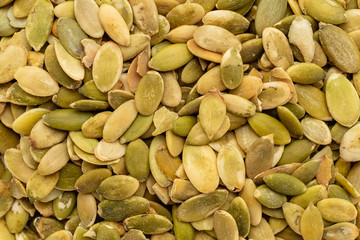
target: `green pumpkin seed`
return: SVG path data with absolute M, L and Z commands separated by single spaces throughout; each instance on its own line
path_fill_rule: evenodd
M 42 158 L 39 165 L 37 169 L 39 174 L 45 175 L 49 175 L 55 173 L 61 169 L 65 166 L 69 159 L 69 156 L 67 150 L 66 143 L 59 143 L 48 150 Z M 56 159 L 55 163 L 54 159 Z
M 237 226 L 239 236 L 245 237 L 247 236 L 250 230 L 250 215 L 249 210 L 244 200 L 240 197 L 235 197 L 232 201 L 228 210 L 228 211 L 231 215 L 235 221 Z
M 327 197 L 327 193 L 326 188 L 322 185 L 317 185 L 307 188 L 306 192 L 300 195 L 291 198 L 290 202 L 298 205 L 303 208 L 306 208 L 309 204 L 311 201 L 315 205 L 321 200 L 326 198 Z
M 256 33 L 260 36 L 262 36 L 264 29 L 272 26 L 279 21 L 285 16 L 286 10 L 287 2 L 283 0 L 279 1 L 267 0 L 260 3 L 259 3 L 257 11 L 256 10 L 255 25 Z
M 342 222 L 349 221 L 353 220 L 356 216 L 356 210 L 354 206 L 348 201 L 343 199 L 337 198 L 330 198 L 328 199 L 324 199 L 318 202 L 317 206 L 323 218 L 324 219 L 328 221 L 335 222 Z
M 245 164 L 246 174 L 249 178 L 253 179 L 258 174 L 271 168 L 274 156 L 274 143 L 271 135 L 267 136 L 266 136 L 258 138 L 251 146 L 247 151 L 247 155 L 245 160 Z
M 301 126 L 302 126 L 304 130 L 304 134 L 308 139 L 317 144 L 324 145 L 326 145 L 330 143 L 332 139 L 331 138 L 331 134 L 330 130 L 326 124 L 323 121 L 315 119 L 310 117 L 305 117 L 301 122 Z
M 320 212 L 318 208 L 316 208 L 311 202 L 304 212 L 301 218 L 300 227 L 301 225 L 301 235 L 302 235 L 304 239 L 318 239 L 322 238 L 324 226 L 322 217 Z
M 144 214 L 142 215 L 138 215 L 125 219 L 124 222 L 125 228 L 128 230 L 133 229 L 137 229 L 141 230 L 144 234 L 160 234 L 166 232 L 172 228 L 173 224 L 165 217 L 160 215 L 152 214 Z
M 26 28 L 26 37 L 28 41 L 31 46 L 35 51 L 39 51 L 44 44 L 47 40 L 50 34 L 53 21 L 53 6 L 49 0 L 43 0 L 39 1 L 36 1 L 32 7 L 27 19 L 26 25 L 25 30 Z
M 115 201 L 111 200 L 107 200 L 101 201 L 98 205 L 98 214 L 106 220 L 111 221 L 122 221 L 127 218 L 138 214 L 142 214 L 148 211 L 150 205 L 148 200 L 144 198 L 136 196 L 131 197 L 123 200 Z M 166 219 L 168 218 L 163 217 Z
M 263 113 L 256 113 L 256 114 L 248 119 L 249 124 L 251 127 L 258 135 L 263 136 L 270 134 L 274 134 L 274 143 L 282 145 L 290 142 L 290 135 L 286 128 L 282 125 L 279 121 L 272 117 Z
M 97 213 L 97 206 L 95 197 L 91 194 L 84 194 L 80 192 L 77 197 L 77 212 L 82 224 L 86 227 L 91 227 L 94 223 L 96 219 Z
M 59 143 L 64 140 L 67 134 L 65 132 L 61 131 L 51 128 L 44 124 L 44 122 L 41 118 L 34 126 L 31 130 L 30 135 L 31 145 L 36 148 L 39 149 L 48 148 L 54 146 L 54 145 Z
M 274 173 L 264 177 L 264 180 L 267 186 L 271 188 L 273 190 L 281 194 L 292 196 L 298 195 L 303 193 L 307 190 L 305 184 L 298 179 L 290 175 L 282 173 Z
M 208 146 L 195 146 L 185 145 L 183 152 L 183 162 L 185 171 L 190 181 L 195 187 L 199 191 L 204 193 L 208 193 L 214 191 L 217 187 L 219 183 L 219 175 L 217 171 L 216 161 L 216 157 L 214 151 Z M 208 156 L 205 158 L 198 158 L 201 156 Z
M 108 169 L 102 168 L 98 168 L 100 169 L 94 169 L 87 172 L 82 175 L 76 180 L 75 185 L 76 190 L 84 194 L 94 192 L 99 186 L 102 181 L 111 176 L 111 171 Z
M 358 158 L 359 160 L 359 152 L 357 151 L 358 139 L 360 125 L 358 124 L 348 130 L 344 135 L 344 136 L 341 141 L 340 146 L 340 154 L 341 158 L 345 161 L 350 161 L 348 162 L 357 161 Z
M 2 181 L 0 181 L 0 201 L 1 205 L 0 210 L 0 216 L 3 217 L 11 208 L 13 206 L 14 200 L 11 194 L 10 184 L 6 182 Z
M 354 42 L 348 34 L 340 28 L 330 24 L 325 24 L 320 27 L 319 32 L 319 36 L 321 44 L 326 54 L 331 61 L 342 71 L 350 73 L 354 73 L 360 70 L 360 53 Z
M 350 127 L 356 123 L 360 115 L 360 104 L 359 97 L 354 87 L 348 80 L 344 75 L 340 74 L 333 73 L 329 77 L 326 82 L 325 92 L 326 100 L 330 113 L 335 120 L 343 126 Z M 345 106 L 351 107 L 351 109 L 343 107 Z M 345 118 L 344 113 L 346 116 Z
M 179 26 L 184 25 L 192 25 L 200 21 L 205 14 L 205 11 L 203 7 L 199 4 L 195 3 L 189 3 L 184 3 L 176 6 L 167 13 L 166 17 L 170 24 L 171 29 L 173 29 Z
M 80 167 L 76 165 L 71 163 L 67 163 L 59 172 L 59 179 L 57 183 L 56 184 L 56 188 L 65 191 L 72 191 L 76 189 L 75 186 L 75 184 L 77 180 L 82 174 L 81 168 Z
M 309 0 L 305 0 L 304 2 L 304 6 L 307 14 L 314 18 L 315 19 L 322 22 L 332 24 L 338 24 L 342 23 L 346 21 L 345 11 L 343 7 L 342 7 L 340 3 L 334 0 L 323 0 L 319 1 Z
M 130 35 L 128 27 L 124 19 L 116 8 L 108 4 L 102 4 L 99 9 L 98 13 L 100 22 L 105 31 L 111 39 L 112 39 L 117 43 L 124 46 L 129 46 L 130 44 Z
M 13 77 L 18 81 L 20 87 L 26 92 L 32 95 L 40 97 L 45 97 L 53 95 L 59 91 L 59 87 L 56 81 L 44 70 L 40 68 L 31 66 L 27 66 L 18 68 Z
M 32 201 L 41 199 L 47 196 L 54 188 L 59 177 L 59 173 L 55 173 L 47 176 L 40 175 L 36 170 L 30 177 L 27 183 L 26 189 L 29 199 Z
M 121 52 L 119 47 L 115 43 L 109 42 L 100 47 L 100 48 L 97 52 L 94 61 L 92 74 L 93 74 L 95 84 L 100 91 L 105 92 L 109 91 L 115 84 L 118 80 L 120 76 L 123 64 Z
M 0 139 L 2 143 L 0 146 L 0 153 L 3 154 L 4 154 L 7 149 L 14 148 L 19 142 L 19 136 L 11 129 L 6 127 L 4 124 L 0 122 Z
M 254 197 L 263 205 L 266 207 L 273 209 L 279 208 L 281 207 L 283 203 L 285 203 L 287 199 L 285 195 L 280 194 L 273 191 L 268 187 L 265 185 L 261 185 L 256 189 L 254 193 Z
M 64 192 L 64 193 L 54 200 L 53 203 L 54 214 L 55 216 L 58 220 L 62 220 L 68 217 L 71 213 L 75 205 L 76 201 L 76 196 L 74 192 Z
M 134 178 L 129 176 L 123 176 L 119 175 L 117 176 L 113 176 L 108 178 L 103 181 L 102 181 L 97 190 L 97 192 L 107 199 L 112 200 L 122 200 L 127 198 L 131 196 L 135 193 L 139 186 L 139 182 Z M 118 189 L 118 191 L 113 191 L 113 189 Z
M 91 117 L 84 122 L 81 127 L 81 130 L 84 136 L 88 138 L 101 138 L 103 135 L 103 129 L 106 122 L 112 113 L 108 111 L 104 111 L 106 112 L 101 112 L 92 117 Z
M 21 154 L 20 150 L 14 148 L 10 148 L 5 151 L 4 156 L 4 161 L 7 167 L 7 168 L 11 173 L 14 176 L 22 182 L 27 183 L 29 179 L 34 172 L 34 169 L 29 168 L 24 161 Z
M 248 237 L 251 239 L 264 239 L 275 240 L 275 237 L 269 224 L 264 218 L 262 218 L 259 225 L 250 227 L 250 231 Z
M 230 48 L 234 48 L 236 50 L 241 51 L 241 44 L 239 40 L 230 32 L 222 27 L 211 25 L 204 25 L 197 28 L 194 32 L 193 37 L 196 44 L 205 49 L 211 51 L 218 53 L 223 53 Z M 213 37 L 216 36 L 216 38 Z
M 104 32 L 103 28 L 100 23 L 98 14 L 99 8 L 95 2 L 96 1 L 88 0 L 75 0 L 74 3 L 74 12 L 77 21 L 80 26 L 86 33 L 92 37 L 97 38 L 99 38 L 103 36 Z
M 206 14 L 205 15 L 202 19 L 202 22 L 206 25 L 214 25 L 222 27 L 226 29 L 234 34 L 240 34 L 246 31 L 246 30 L 249 26 L 249 21 L 240 14 L 232 11 L 226 10 L 217 10 L 215 11 L 211 11 Z
M 136 104 L 134 100 L 130 100 L 125 103 L 116 109 L 108 119 L 104 125 L 103 136 L 104 139 L 109 142 L 113 142 L 120 138 L 131 125 L 135 119 L 137 115 L 137 110 L 135 107 Z M 116 129 L 116 131 L 113 130 Z
M 189 51 L 185 43 L 177 43 L 177 44 L 173 44 L 168 46 L 164 48 L 158 52 L 150 59 L 149 63 L 149 67 L 156 70 L 161 71 L 171 71 L 176 69 L 186 64 L 191 60 L 193 56 Z M 178 57 L 174 59 L 174 53 Z
M 222 206 L 225 202 L 228 195 L 228 192 L 225 190 L 217 190 L 213 192 L 208 194 L 201 194 L 193 197 L 187 200 L 178 207 L 177 212 L 179 220 L 186 222 L 197 221 L 204 219 L 209 216 Z
M 58 22 L 57 23 L 57 31 L 59 39 L 63 47 L 74 57 L 79 59 L 81 58 L 85 55 L 83 45 L 82 47 L 81 40 L 82 40 L 88 37 L 87 36 L 80 27 L 78 23 L 74 19 L 70 18 L 60 18 Z
M 155 35 L 158 31 L 159 29 L 158 14 L 156 6 L 154 1 L 146 0 L 147 1 L 134 0 L 129 1 L 129 2 L 133 11 L 134 17 L 134 21 L 137 27 L 143 32 L 151 36 Z
M 77 81 L 75 81 L 66 74 L 63 70 L 57 59 L 55 51 L 55 47 L 54 44 L 51 44 L 46 48 L 44 56 L 46 69 L 53 79 L 55 80 L 61 85 L 69 89 L 77 89 L 81 84 L 81 82 Z
M 222 81 L 227 88 L 229 89 L 233 89 L 237 88 L 240 84 L 242 80 L 243 74 L 243 65 L 240 53 L 237 50 L 233 49 L 229 49 L 224 53 L 221 64 L 221 77 Z
M 178 207 L 174 205 L 172 208 L 172 215 L 174 227 L 174 231 L 176 239 L 193 239 L 194 237 L 195 230 L 194 229 L 190 223 L 182 222 L 178 219 L 177 215 L 177 211 Z
M 289 68 L 293 63 L 293 55 L 288 41 L 285 36 L 281 31 L 273 27 L 269 27 L 264 29 L 263 34 L 262 32 L 263 45 L 265 52 L 271 63 L 277 67 L 281 67 L 285 70 Z M 268 9 L 265 10 L 268 11 Z
M 56 220 L 52 218 L 44 217 L 36 217 L 34 221 L 34 225 L 36 230 L 40 236 L 40 237 L 45 239 L 51 235 L 52 234 L 63 229 L 63 224 Z
M 324 121 L 328 121 L 332 120 L 332 118 L 328 110 L 326 103 L 325 94 L 320 90 L 312 86 L 306 85 L 295 84 L 295 87 L 298 97 L 299 104 L 303 107 L 306 112 L 313 117 Z
M 21 46 L 13 45 L 5 49 L 0 55 L 0 60 L 1 66 L 0 71 L 1 75 L 0 79 L 0 83 L 5 83 L 11 81 L 14 77 L 14 75 L 19 68 L 25 66 L 27 61 L 27 52 L 25 48 Z M 11 59 L 11 61 L 8 60 Z
M 349 195 L 346 191 L 345 189 L 344 189 L 340 186 L 334 184 L 330 184 L 328 188 L 328 198 L 341 198 L 346 200 L 351 201 Z
M 323 238 L 326 240 L 345 239 L 353 239 L 357 237 L 358 235 L 358 231 L 357 227 L 353 224 L 344 222 L 345 223 L 337 223 L 330 226 L 324 228 L 324 233 Z

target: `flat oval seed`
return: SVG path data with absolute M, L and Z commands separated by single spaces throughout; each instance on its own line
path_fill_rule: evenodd
M 140 114 L 147 116 L 154 113 L 161 101 L 163 94 L 164 88 L 164 84 L 163 80 L 161 76 L 158 72 L 154 71 L 148 71 L 143 77 L 140 81 L 135 96 L 135 102 L 136 108 Z
M 126 145 L 122 145 L 119 141 L 115 141 L 114 143 L 109 143 L 103 140 L 99 141 L 94 148 L 94 154 L 99 160 L 104 161 L 110 161 L 118 159 L 124 156 L 127 147 Z
M 315 87 L 309 85 L 305 85 L 295 84 L 295 88 L 297 93 L 299 103 L 305 110 L 308 114 L 315 118 L 325 121 L 331 121 L 332 119 L 326 104 L 325 93 Z
M 305 184 L 298 179 L 288 174 L 280 173 L 274 173 L 264 177 L 264 180 L 267 186 L 271 188 L 273 190 L 281 194 L 292 196 L 298 195 L 303 193 L 307 190 Z
M 182 25 L 193 25 L 200 21 L 201 19 L 205 14 L 204 8 L 199 4 L 195 3 L 191 3 L 190 2 L 182 4 L 176 6 L 170 10 L 166 16 L 166 17 L 170 24 L 172 30 L 173 29 Z
M 44 121 L 41 119 L 35 124 L 30 133 L 30 138 L 32 146 L 36 148 L 41 149 L 51 147 L 58 143 L 59 143 L 64 140 L 67 134 L 66 132 L 61 131 L 51 128 L 44 124 Z
M 87 120 L 82 124 L 81 129 L 85 137 L 92 138 L 101 138 L 103 135 L 103 130 L 105 123 L 112 113 L 113 112 L 108 111 L 104 111 L 97 114 L 93 117 L 92 117 Z
M 237 88 L 240 84 L 242 80 L 243 76 L 243 64 L 242 59 L 240 53 L 236 50 L 231 48 L 225 52 L 222 58 L 221 65 L 221 77 L 222 81 L 227 88 L 229 89 L 233 89 Z
M 2 217 L 10 210 L 13 205 L 14 199 L 11 195 L 10 184 L 4 181 L 0 181 L 0 201 L 1 205 L 0 210 L 0 216 Z M 1 233 L 0 235 L 1 237 Z
M 351 223 L 343 222 L 345 223 L 337 223 L 332 225 L 325 228 L 324 227 L 323 239 L 328 240 L 347 239 L 356 239 L 359 233 L 357 226 Z
M 129 230 L 132 229 L 137 229 L 141 230 L 144 234 L 159 234 L 164 233 L 168 231 L 173 228 L 173 225 L 170 220 L 163 216 L 155 214 L 144 214 L 142 215 L 138 215 L 131 217 L 128 218 L 124 220 L 125 229 Z
M 249 124 L 251 127 L 258 135 L 263 136 L 270 134 L 274 134 L 274 142 L 275 144 L 284 145 L 289 143 L 291 139 L 289 133 L 285 127 L 276 119 L 266 114 L 262 113 L 256 113 L 256 114 L 248 119 Z
M 310 202 L 313 202 L 313 204 L 317 204 L 320 200 L 325 199 L 328 195 L 326 188 L 322 185 L 317 185 L 307 188 L 306 192 L 300 195 L 291 198 L 290 202 L 293 203 L 294 203 L 302 207 L 302 208 L 306 208 Z
M 293 203 L 292 203 L 287 202 L 282 205 L 282 210 L 287 223 L 292 230 L 298 234 L 301 234 L 300 227 L 300 221 L 303 214 L 304 210 L 303 208 Z
M 190 181 L 200 192 L 207 193 L 214 191 L 217 187 L 219 183 L 219 175 L 217 171 L 216 160 L 216 156 L 214 152 L 210 147 L 205 145 L 201 146 L 195 146 L 185 145 L 183 151 L 183 162 L 185 171 Z
M 4 156 L 4 161 L 7 167 L 11 174 L 24 183 L 27 183 L 30 176 L 34 173 L 34 169 L 29 168 L 24 161 L 21 154 L 20 150 L 14 148 L 10 148 L 5 151 Z
M 104 168 L 100 168 L 98 169 L 94 169 L 87 172 L 82 175 L 77 179 L 75 183 L 75 187 L 78 192 L 87 193 L 95 192 L 96 190 L 99 186 L 102 181 L 111 176 L 111 171 L 108 169 Z
M 98 38 L 102 37 L 104 33 L 104 29 L 101 25 L 98 14 L 99 10 L 98 6 L 94 0 L 74 0 L 74 11 L 76 18 L 77 21 L 81 28 L 90 36 L 94 38 Z
M 136 179 L 130 176 L 120 175 L 116 175 L 118 176 L 113 176 L 109 177 L 103 181 L 101 183 L 97 191 L 100 194 L 105 198 L 111 200 L 122 200 L 132 196 L 137 190 L 139 186 L 139 181 Z
M 263 205 L 266 207 L 273 209 L 280 208 L 287 200 L 286 196 L 275 192 L 273 191 L 265 185 L 261 185 L 256 189 L 254 193 L 254 197 Z
M 344 136 L 341 141 L 340 146 L 340 157 L 345 161 L 352 162 L 359 161 L 360 159 L 360 152 L 358 147 L 360 143 L 359 141 L 360 131 L 360 124 L 357 124 L 348 130 L 344 135 Z
M 259 225 L 255 226 L 252 226 L 250 230 L 249 235 L 248 237 L 251 239 L 264 239 L 275 240 L 275 237 L 269 224 L 264 218 L 262 218 Z
M 155 2 L 150 0 L 130 0 L 129 2 L 133 11 L 134 17 L 134 21 L 137 27 L 143 32 L 151 36 L 155 35 L 159 30 L 158 12 L 156 6 Z
M 46 69 L 53 79 L 55 80 L 61 85 L 67 88 L 68 89 L 76 89 L 81 85 L 81 81 L 76 81 L 71 78 L 64 72 L 59 63 L 56 56 L 55 48 L 54 44 L 50 44 L 46 49 L 44 55 L 44 57 Z
M 187 200 L 178 207 L 177 211 L 177 215 L 180 220 L 186 222 L 199 221 L 204 219 L 209 216 L 221 207 L 225 202 L 228 195 L 228 190 L 220 189 L 208 194 L 201 194 L 193 197 Z
M 74 57 L 79 59 L 83 57 L 85 55 L 83 45 L 82 47 L 81 40 L 88 38 L 87 37 L 87 36 L 82 30 L 78 24 L 75 19 L 69 18 L 60 18 L 57 23 L 57 31 L 59 39 L 64 48 Z
M 332 61 L 336 67 L 345 72 L 352 73 L 357 73 L 360 69 L 360 53 L 355 43 L 349 35 L 339 27 L 329 24 L 325 24 L 320 26 L 319 33 L 319 38 L 324 51 L 328 57 L 330 61 Z M 334 2 L 334 0 L 331 1 Z
M 303 129 L 297 117 L 287 108 L 283 106 L 278 106 L 277 109 L 277 113 L 279 117 L 280 120 L 287 129 L 292 137 L 297 138 L 301 138 L 303 135 Z
M 139 137 L 143 135 L 150 127 L 152 123 L 154 115 L 144 116 L 140 114 L 138 114 L 136 118 L 132 124 L 120 139 L 120 143 L 123 143 L 121 144 L 135 140 Z
M 214 91 L 207 93 L 201 101 L 199 108 L 199 115 L 198 115 L 200 123 L 203 129 L 207 135 L 210 140 L 212 140 L 214 136 L 221 126 L 225 119 L 226 115 L 226 106 L 222 98 L 219 93 Z
M 130 44 L 130 35 L 128 27 L 125 21 L 116 8 L 108 4 L 102 4 L 99 9 L 98 13 L 100 22 L 103 27 L 105 31 L 109 36 L 112 39 L 117 43 L 124 46 L 129 46 Z
M 31 176 L 28 181 L 26 187 L 26 191 L 30 200 L 32 201 L 42 199 L 46 197 L 54 188 L 59 177 L 59 173 L 55 173 L 47 176 L 40 175 L 36 170 Z
M 35 96 L 44 97 L 53 95 L 59 91 L 59 87 L 56 81 L 44 70 L 40 68 L 31 66 L 26 66 L 20 68 L 15 72 L 14 77 L 18 82 L 20 87 L 26 92 Z
M 319 66 L 313 63 L 300 63 L 294 65 L 287 69 L 287 72 L 292 80 L 297 83 L 304 84 L 313 84 L 325 79 L 326 75 L 326 72 Z
M 43 119 L 45 124 L 53 128 L 61 130 L 73 131 L 80 130 L 83 123 L 93 115 L 91 113 L 81 112 L 71 109 L 59 109 L 48 113 L 44 115 Z
M 70 77 L 74 80 L 76 81 L 80 81 L 84 78 L 85 74 L 85 71 L 81 61 L 75 58 L 71 55 L 67 51 L 62 45 L 59 40 L 55 39 L 54 40 L 56 57 L 63 71 Z
M 99 48 L 97 52 L 94 60 L 92 73 L 94 78 L 94 81 L 97 87 L 100 91 L 105 92 L 111 90 L 116 83 L 120 77 L 122 70 L 123 64 L 123 60 L 120 48 L 116 44 L 111 42 L 107 42 Z
M 211 11 L 209 12 L 202 18 L 202 22 L 206 25 L 216 25 L 222 27 L 226 29 L 234 34 L 240 34 L 246 31 L 246 30 L 249 26 L 249 21 L 244 17 L 240 14 L 236 12 L 227 10 L 214 10 L 216 11 Z
M 228 211 L 234 219 L 236 223 L 238 230 L 238 234 L 243 237 L 247 236 L 250 230 L 250 215 L 248 207 L 245 202 L 241 197 L 237 197 L 232 200 L 229 208 Z
M 25 30 L 26 28 L 26 37 L 28 41 L 31 46 L 35 51 L 39 51 L 46 42 L 50 34 L 53 21 L 53 7 L 52 3 L 48 0 L 40 0 L 36 1 L 31 10 L 27 19 L 26 25 Z
M 260 173 L 270 169 L 271 168 L 274 156 L 274 143 L 271 135 L 269 136 L 264 136 L 259 138 L 253 142 L 247 152 L 247 155 L 245 161 L 246 176 L 252 179 Z
M 339 24 L 345 22 L 346 22 L 345 10 L 341 4 L 335 0 L 319 0 L 321 1 L 313 0 L 305 0 L 304 2 L 304 6 L 307 14 L 319 21 L 326 23 L 335 24 Z
M 289 68 L 289 67 L 293 65 L 293 55 L 291 50 L 290 45 L 285 35 L 281 31 L 277 29 L 272 27 L 264 28 L 263 35 L 263 45 L 265 52 L 271 63 L 277 67 L 281 67 L 285 70 Z
M 101 201 L 98 205 L 98 212 L 99 216 L 100 216 L 106 220 L 111 221 L 122 221 L 127 218 L 138 214 L 142 214 L 148 211 L 150 206 L 149 202 L 146 198 L 135 196 L 122 200 L 116 201 L 109 200 L 105 200 Z
M 204 25 L 199 27 L 194 31 L 193 38 L 197 45 L 203 48 L 213 52 L 222 53 L 226 52 L 229 48 L 233 48 L 239 51 L 241 50 L 241 43 L 232 33 L 225 29 L 217 26 L 209 25 Z
M 39 165 L 38 166 L 37 170 L 39 174 L 44 175 L 49 175 L 54 173 L 58 171 L 64 167 L 70 158 L 67 151 L 66 143 L 60 143 L 50 148 L 42 158 Z
M 160 71 L 171 71 L 181 67 L 182 66 L 188 63 L 193 57 L 193 56 L 188 49 L 185 43 L 179 43 L 175 44 L 172 44 L 162 49 L 153 56 L 150 60 L 148 64 L 150 68 Z
M 82 131 L 73 131 L 69 132 L 69 135 L 74 144 L 82 150 L 93 155 L 95 146 L 98 144 L 98 140 L 96 139 L 88 138 L 83 135 Z
M 324 225 L 321 213 L 320 212 L 311 202 L 304 212 L 301 218 L 300 226 L 301 228 L 301 235 L 302 235 L 304 239 L 321 239 L 323 235 Z
M 325 91 L 326 100 L 329 111 L 333 118 L 339 123 L 344 126 L 349 127 L 353 126 L 358 120 L 360 115 L 360 100 L 355 88 L 351 83 L 343 74 L 332 73 L 326 82 Z
M 332 142 L 330 129 L 328 127 L 323 121 L 309 117 L 305 117 L 301 122 L 301 126 L 303 127 L 304 133 L 304 134 L 308 139 L 317 144 L 324 145 L 330 144 L 331 140 Z
M 246 99 L 242 97 L 232 94 L 224 94 L 222 96 L 226 105 L 226 110 L 232 114 L 239 117 L 250 117 L 254 115 L 256 110 L 256 107 L 253 103 Z
M 21 115 L 13 122 L 13 126 L 12 126 L 14 131 L 20 134 L 27 135 L 29 135 L 34 125 L 42 118 L 44 114 L 48 113 L 49 111 L 48 109 L 40 108 L 35 108 L 28 111 L 27 111 Z
M 236 192 L 241 191 L 245 183 L 245 167 L 243 159 L 241 153 L 233 145 L 227 144 L 221 148 L 217 156 L 217 164 L 219 175 L 222 181 L 225 185 L 230 191 L 234 191 Z
M 272 109 L 285 104 L 286 103 L 291 99 L 293 95 L 289 86 L 287 83 L 279 81 L 271 81 L 273 82 L 268 82 L 263 84 L 263 88 L 262 91 L 258 97 L 259 99 L 262 103 L 262 109 L 265 110 Z
M 116 109 L 108 119 L 105 124 L 104 126 L 103 135 L 104 140 L 110 142 L 114 142 L 123 135 L 126 130 L 130 127 L 132 123 L 135 119 L 137 115 L 137 109 L 136 109 L 134 100 L 129 100 Z
M 86 227 L 91 227 L 94 223 L 96 219 L 97 213 L 97 206 L 95 197 L 91 194 L 84 194 L 80 192 L 77 197 L 77 212 L 82 224 Z
M 262 3 L 258 5 L 258 7 L 255 18 L 255 25 L 256 33 L 260 36 L 262 36 L 264 29 L 272 26 L 279 21 L 285 16 L 286 10 L 287 2 L 283 0 L 279 1 L 273 0 L 264 0 L 266 1 L 262 1 Z
M 150 171 L 149 164 L 149 150 L 146 144 L 140 139 L 137 139 L 131 142 L 130 142 L 126 150 L 125 157 L 125 161 L 126 167 L 129 172 L 130 175 L 135 178 L 142 182 L 146 180 L 148 176 Z
M 355 206 L 350 202 L 346 200 L 338 198 L 327 198 L 329 199 L 324 199 L 320 201 L 317 203 L 317 207 L 321 213 L 323 219 L 328 221 L 337 223 L 338 222 L 343 222 L 350 221 L 354 219 L 355 219 L 357 211 L 356 210 Z
M 16 45 L 12 45 L 8 47 L 0 54 L 0 84 L 5 83 L 11 81 L 14 77 L 14 75 L 19 68 L 25 66 L 27 61 L 27 51 L 24 47 Z
M 215 212 L 214 217 L 214 230 L 218 239 L 221 240 L 237 240 L 239 235 L 237 225 L 234 218 L 227 212 L 222 210 L 219 210 Z

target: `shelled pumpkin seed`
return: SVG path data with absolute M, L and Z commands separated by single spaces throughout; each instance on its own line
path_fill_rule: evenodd
M 289 239 L 320 240 L 357 239 L 359 234 L 360 160 L 360 26 L 360 2 L 356 0 L 84 0 L 0 0 L 0 158 L 0 238 L 8 240 L 56 239 L 111 239 L 192 240 L 209 239 L 230 240 L 247 239 L 264 240 Z

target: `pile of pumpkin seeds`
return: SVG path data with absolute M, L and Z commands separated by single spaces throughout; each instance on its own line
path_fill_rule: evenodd
M 0 240 L 92 240 L 193 240 L 239 240 L 243 239 L 266 240 L 347 240 L 358 239 L 360 223 L 360 135 L 360 51 L 360 0 L 354 0 L 37 0 L 0 0 L 0 154 L 3 159 L 0 163 Z

